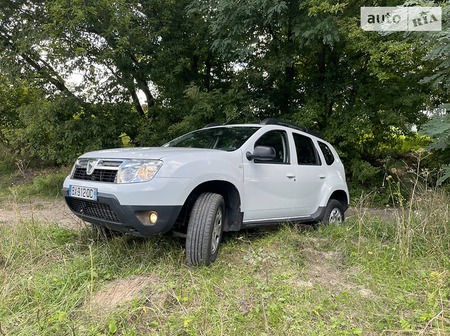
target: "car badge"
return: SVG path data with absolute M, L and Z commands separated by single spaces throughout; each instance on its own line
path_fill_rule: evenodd
M 87 162 L 86 169 L 86 174 L 88 175 L 92 175 L 98 163 L 98 160 L 90 160 Z

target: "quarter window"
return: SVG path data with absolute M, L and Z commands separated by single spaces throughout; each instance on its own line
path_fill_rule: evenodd
M 311 138 L 301 135 L 302 134 L 293 133 L 294 141 L 296 147 L 297 159 L 299 165 L 322 165 L 316 149 Z
M 328 165 L 332 165 L 335 160 L 334 156 L 330 148 L 324 143 L 319 141 L 319 146 L 322 152 L 324 157 L 327 164 Z

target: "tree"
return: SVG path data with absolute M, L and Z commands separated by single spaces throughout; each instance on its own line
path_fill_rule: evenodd
M 204 120 L 217 118 L 216 114 L 194 118 L 195 124 L 190 123 L 192 112 L 200 105 L 189 96 L 190 88 L 196 88 L 201 92 L 218 92 L 222 86 L 225 71 L 207 43 L 208 37 L 207 26 L 200 16 L 188 12 L 185 7 L 190 1 L 136 0 L 121 0 L 113 2 L 104 0 L 84 1 L 53 0 L 49 1 L 32 0 L 15 2 L 0 0 L 0 71 L 13 82 L 25 79 L 28 85 L 41 89 L 43 101 L 39 100 L 36 104 L 24 103 L 19 112 L 18 105 L 8 112 L 12 119 L 22 120 L 16 132 L 9 132 L 9 143 L 17 147 L 31 141 L 39 120 L 25 116 L 25 111 L 47 117 L 49 121 L 43 129 L 47 132 L 65 132 L 65 127 L 58 127 L 57 123 L 72 124 L 81 117 L 90 120 L 98 120 L 100 111 L 111 109 L 116 113 L 115 105 L 123 107 L 123 120 L 134 120 L 134 129 L 127 131 L 138 144 L 159 144 L 180 132 L 195 127 Z M 74 84 L 68 81 L 75 72 L 83 73 L 83 82 Z M 141 120 L 129 117 L 128 101 Z M 72 107 L 61 111 L 54 111 L 55 107 L 66 106 L 65 101 Z M 109 129 L 112 119 L 104 119 L 105 128 Z M 54 160 L 55 155 L 47 151 L 48 159 Z M 94 133 L 95 125 L 86 125 Z M 46 140 L 39 145 L 45 146 Z M 50 113 L 56 113 L 52 119 Z
M 48 52 L 46 36 L 43 32 L 43 28 L 48 22 L 46 9 L 42 1 L 8 1 L 2 0 L 0 3 L 0 50 L 1 60 L 0 64 L 4 74 L 8 74 L 13 77 L 19 74 L 21 78 L 25 77 L 36 82 L 40 82 L 44 84 L 50 84 L 58 90 L 68 96 L 76 98 L 66 85 L 64 80 L 55 67 Z
M 430 88 L 418 82 L 434 68 L 422 60 L 427 51 L 423 43 L 403 39 L 403 34 L 382 35 L 375 32 L 364 32 L 359 25 L 359 11 L 361 6 L 371 6 L 368 2 L 300 1 L 248 0 L 244 1 L 226 0 L 199 1 L 191 5 L 191 10 L 202 14 L 208 22 L 213 40 L 212 49 L 221 55 L 234 70 L 231 80 L 238 91 L 244 106 L 238 106 L 242 119 L 252 120 L 275 116 L 299 123 L 320 131 L 331 141 L 337 144 L 354 176 L 360 173 L 362 165 L 382 166 L 387 155 L 397 155 L 390 144 L 398 138 L 398 134 L 409 135 L 413 124 L 420 124 L 426 119 L 422 112 L 430 102 Z
M 442 31 L 433 33 L 423 34 L 419 36 L 426 46 L 427 52 L 423 60 L 433 64 L 433 69 L 432 73 L 422 79 L 422 83 L 430 85 L 433 89 L 437 98 L 433 109 L 435 113 L 421 128 L 421 132 L 426 135 L 430 136 L 433 141 L 428 147 L 431 150 L 439 152 L 440 155 L 434 155 L 442 166 L 443 164 L 444 174 L 438 181 L 438 185 L 450 178 L 450 164 L 449 160 L 450 142 L 450 115 L 448 111 L 450 110 L 450 103 L 448 99 L 450 92 L 450 45 L 448 42 L 450 39 L 450 32 L 449 28 L 450 20 L 450 4 L 446 2 L 441 3 L 443 27 Z M 413 38 L 408 35 L 408 39 Z
M 431 43 L 424 39 L 405 38 L 403 32 L 386 35 L 361 30 L 358 17 L 361 6 L 379 5 L 378 2 L 318 0 L 225 0 L 177 1 L 155 0 L 95 0 L 87 2 L 79 0 L 38 0 L 16 1 L 0 0 L 0 71 L 11 82 L 20 80 L 41 91 L 45 104 L 41 100 L 35 105 L 43 117 L 55 113 L 53 132 L 67 132 L 65 127 L 56 127 L 56 123 L 74 125 L 76 118 L 102 121 L 115 140 L 125 131 L 137 145 L 158 145 L 175 136 L 210 122 L 254 122 L 271 116 L 299 123 L 319 131 L 337 146 L 355 177 L 361 171 L 360 166 L 369 167 L 374 174 L 383 164 L 386 157 L 399 155 L 392 144 L 401 136 L 409 136 L 413 124 L 420 125 L 426 118 L 422 111 L 440 101 L 442 87 L 427 84 L 445 80 L 446 49 L 444 36 L 436 35 L 436 41 Z M 33 119 L 25 117 L 24 112 L 33 113 L 32 104 L 26 103 L 23 108 L 10 110 L 9 116 L 17 115 L 23 124 L 18 128 L 29 129 L 22 136 L 31 135 Z M 123 130 L 111 122 L 120 122 L 119 106 L 123 111 L 122 120 L 134 120 L 132 126 L 124 122 Z M 67 80 L 76 72 L 83 73 L 83 81 L 75 85 Z M 105 138 L 95 145 L 114 144 Z M 97 123 L 82 125 L 95 131 Z M 396 5 L 395 1 L 384 1 L 383 5 Z M 445 77 L 433 76 L 435 70 Z M 81 141 L 80 146 L 90 147 L 86 142 Z M 55 111 L 62 105 L 66 111 Z
M 444 171 L 442 176 L 438 179 L 437 184 L 440 185 L 445 181 L 450 178 L 450 163 L 449 159 L 450 155 L 450 113 L 446 112 L 442 114 L 437 114 L 431 117 L 421 128 L 421 132 L 426 135 L 430 137 L 433 141 L 427 148 L 431 150 L 440 152 L 441 155 L 435 155 L 439 164 L 441 164 Z M 447 111 L 444 107 L 441 111 Z

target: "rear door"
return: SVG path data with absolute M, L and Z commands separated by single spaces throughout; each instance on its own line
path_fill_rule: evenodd
M 308 216 L 314 213 L 318 208 L 321 196 L 327 177 L 327 169 L 323 164 L 318 152 L 315 141 L 311 138 L 309 136 L 293 132 L 293 136 L 295 148 L 295 169 L 296 173 L 295 184 L 295 192 L 294 192 L 296 212 L 296 216 Z

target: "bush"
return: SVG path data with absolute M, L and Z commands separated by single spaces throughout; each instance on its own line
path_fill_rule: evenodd
M 16 166 L 16 157 L 14 156 L 6 145 L 0 142 L 0 173 L 1 175 L 5 174 L 9 174 L 13 172 L 17 167 Z
M 31 195 L 37 195 L 47 197 L 55 197 L 59 195 L 65 178 L 68 174 L 65 172 L 57 172 L 52 174 L 43 176 L 37 176 L 33 181 L 31 188 Z
M 442 184 L 450 179 L 450 163 L 449 159 L 450 137 L 450 113 L 447 112 L 446 114 L 436 115 L 431 118 L 427 123 L 422 126 L 422 132 L 426 135 L 430 136 L 434 140 L 428 147 L 429 149 L 440 152 L 435 158 L 442 158 L 438 162 L 441 166 L 444 171 L 443 175 L 438 179 L 438 185 Z M 448 109 L 449 104 L 445 105 Z
M 78 101 L 63 98 L 53 101 L 38 101 L 19 108 L 18 112 L 19 126 L 2 130 L 12 152 L 19 158 L 28 158 L 34 162 L 39 162 L 43 165 L 66 164 L 71 164 L 77 156 L 86 151 L 122 146 L 121 134 L 127 134 L 133 139 L 138 127 L 138 117 L 129 104 L 93 105 L 82 104 Z
M 415 170 L 410 169 L 407 176 L 404 181 L 395 179 L 391 176 L 388 176 L 387 181 L 391 196 L 393 205 L 397 209 L 396 214 L 396 226 L 397 230 L 396 239 L 399 245 L 399 249 L 402 258 L 405 262 L 409 257 L 416 255 L 424 256 L 430 253 L 436 252 L 440 255 L 445 255 L 450 247 L 450 223 L 448 219 L 450 215 L 450 196 L 443 188 L 433 187 L 429 187 L 430 173 L 427 169 L 420 169 L 420 157 L 418 160 Z
M 13 189 L 15 189 L 21 198 L 26 197 L 33 196 L 54 198 L 60 196 L 60 192 L 65 178 L 70 172 L 70 168 L 64 167 L 62 168 L 53 168 L 41 170 L 34 177 L 31 171 L 26 172 L 25 176 L 22 177 Z M 26 182 L 32 180 L 32 183 Z

